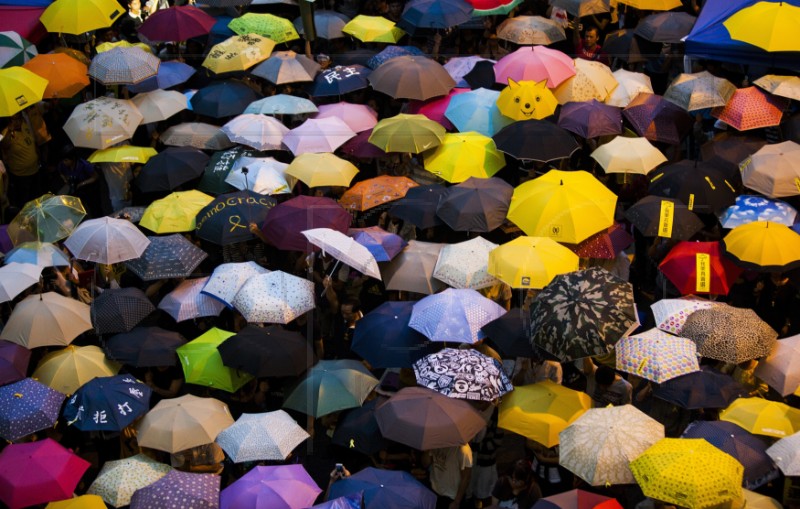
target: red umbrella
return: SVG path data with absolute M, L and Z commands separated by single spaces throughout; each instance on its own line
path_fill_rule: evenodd
M 678 289 L 683 295 L 704 293 L 727 295 L 731 286 L 742 270 L 731 261 L 723 257 L 719 242 L 693 242 L 683 241 L 675 246 L 659 265 L 660 270 Z
M 740 131 L 779 125 L 782 117 L 783 111 L 788 107 L 789 100 L 770 94 L 754 86 L 738 89 L 724 107 L 713 108 L 711 115 Z
M 539 509 L 619 509 L 622 507 L 616 499 L 596 494 L 582 490 L 576 489 L 539 499 L 532 508 Z
M 177 6 L 159 10 L 147 18 L 137 32 L 153 42 L 182 41 L 195 37 L 206 35 L 216 23 L 216 19 L 197 7 L 187 5 L 185 6 Z
M 300 232 L 316 228 L 330 228 L 346 234 L 353 217 L 340 205 L 335 201 L 329 198 L 302 196 L 302 195 L 275 206 L 270 210 L 262 227 L 262 231 L 269 241 L 279 249 L 309 252 L 316 249 Z
M 35 442 L 9 445 L 0 453 L 0 500 L 12 509 L 30 506 L 72 497 L 74 490 L 90 464 L 50 438 Z
M 34 43 L 40 42 L 44 37 L 48 35 L 47 31 L 39 20 L 46 7 L 42 7 L 15 5 L 2 5 L 0 8 L 0 31 L 12 31 L 16 32 L 21 36 Z
M 691 129 L 693 122 L 688 113 L 680 107 L 666 100 L 661 96 L 644 92 L 640 92 L 623 111 L 623 115 L 633 127 L 635 132 L 653 142 L 662 142 L 674 145 L 679 144 L 683 138 Z

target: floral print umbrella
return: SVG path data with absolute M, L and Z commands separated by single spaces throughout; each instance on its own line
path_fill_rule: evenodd
M 131 498 L 130 509 L 171 509 L 178 508 L 215 509 L 219 508 L 220 485 L 221 477 L 210 474 L 197 474 L 171 470 L 167 475 L 150 485 L 136 491 Z
M 675 377 L 693 372 L 700 371 L 695 344 L 690 340 L 683 338 L 672 336 L 657 329 L 651 329 L 640 334 L 621 339 L 615 346 L 616 354 L 617 369 L 660 384 Z
M 86 493 L 100 496 L 105 502 L 114 507 L 122 507 L 130 504 L 132 495 L 138 490 L 147 486 L 159 480 L 172 470 L 170 466 L 156 461 L 143 454 L 139 454 L 120 460 L 106 462 Z
M 244 413 L 234 424 L 220 433 L 217 437 L 216 441 L 234 463 L 267 460 L 282 461 L 286 459 L 297 446 L 309 438 L 309 434 L 288 414 L 282 410 L 278 410 L 271 412 L 252 414 Z
M 492 401 L 513 390 L 511 383 L 497 360 L 486 356 L 473 349 L 462 349 L 445 348 L 439 352 L 428 355 L 414 363 L 413 369 L 419 385 L 432 389 L 451 398 L 475 401 Z

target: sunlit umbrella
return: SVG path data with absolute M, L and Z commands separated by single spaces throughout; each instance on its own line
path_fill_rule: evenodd
M 339 199 L 339 203 L 345 208 L 351 210 L 365 211 L 399 199 L 403 198 L 410 189 L 418 185 L 415 181 L 403 176 L 396 176 L 383 175 L 358 182 L 347 190 Z
M 217 74 L 242 71 L 246 70 L 261 62 L 269 57 L 276 43 L 270 39 L 254 34 L 245 34 L 231 37 L 222 42 L 215 45 L 211 48 L 202 64 L 202 66 Z
M 439 293 L 427 296 L 415 303 L 409 322 L 410 327 L 420 332 L 433 341 L 442 342 L 469 343 L 476 343 L 485 337 L 481 328 L 491 321 L 503 315 L 505 311 L 501 306 L 472 289 L 454 289 L 450 288 Z
M 800 430 L 800 410 L 780 402 L 754 397 L 740 397 L 728 406 L 720 415 L 720 420 L 731 422 L 737 424 L 748 431 L 754 434 L 778 438 L 787 437 Z
M 143 164 L 158 153 L 153 147 L 140 147 L 129 145 L 121 145 L 119 146 L 94 151 L 86 160 L 91 163 L 110 163 L 122 162 Z
M 652 170 L 668 160 L 661 151 L 654 147 L 650 141 L 643 137 L 633 138 L 618 136 L 611 141 L 600 146 L 591 153 L 591 157 L 608 173 L 628 173 L 646 175 Z
M 775 95 L 796 100 L 800 100 L 800 77 L 796 76 L 785 76 L 770 74 L 761 77 L 754 81 L 753 84 Z
M 329 152 L 325 151 L 320 153 L 310 152 L 303 153 L 294 158 L 285 171 L 286 175 L 301 181 L 309 187 L 336 186 L 347 187 L 358 172 L 357 167 L 349 161 L 341 158 Z
M 281 144 L 289 129 L 276 119 L 269 116 L 258 114 L 241 114 L 225 124 L 221 129 L 232 142 L 242 144 L 258 150 L 282 150 Z
M 699 370 L 697 350 L 694 342 L 685 338 L 675 337 L 656 329 L 651 329 L 622 339 L 615 345 L 617 369 L 660 384 L 673 378 Z
M 736 264 L 749 269 L 772 272 L 783 272 L 800 267 L 800 235 L 785 225 L 768 221 L 755 221 L 750 223 L 738 226 L 726 235 L 721 242 L 723 250 Z
M 394 24 L 396 23 L 381 16 L 369 16 L 359 14 L 342 27 L 342 32 L 350 35 L 363 42 L 378 42 L 395 43 L 406 33 Z
M 492 250 L 488 257 L 488 273 L 507 284 L 513 288 L 531 288 L 540 289 L 549 284 L 556 275 L 578 270 L 579 261 L 578 256 L 562 245 L 549 238 L 520 236 Z
M 87 102 L 81 103 L 76 107 L 64 125 L 64 130 L 76 147 L 102 149 L 131 138 L 134 132 L 143 119 L 142 115 L 131 101 L 110 98 L 102 96 Z
M 369 142 L 387 152 L 419 153 L 440 145 L 444 138 L 445 130 L 441 125 L 422 115 L 401 114 L 380 120 L 373 129 Z
M 497 26 L 496 32 L 498 38 L 522 45 L 547 45 L 567 39 L 563 27 L 555 21 L 539 16 L 533 16 L 521 15 L 506 19 Z
M 6 262 L 4 266 L 0 267 L 0 302 L 12 301 L 15 297 L 33 285 L 39 283 L 41 274 L 43 267 L 35 264 L 22 263 L 16 262 Z
M 137 426 L 137 438 L 140 446 L 173 453 L 213 442 L 219 433 L 234 423 L 227 405 L 215 398 L 202 398 L 188 394 L 177 398 L 165 399 L 156 404 Z
M 220 493 L 220 509 L 235 509 L 245 507 L 263 507 L 293 509 L 301 509 L 309 506 L 322 491 L 317 485 L 302 465 L 298 464 L 273 466 L 256 466 L 247 473 L 232 483 Z
M 800 336 L 796 335 L 778 341 L 774 349 L 767 358 L 759 362 L 754 375 L 784 396 L 788 396 L 800 387 L 800 374 L 797 365 L 800 360 Z
M 759 1 L 742 8 L 733 13 L 723 24 L 730 34 L 731 39 L 748 43 L 770 52 L 787 51 L 799 51 L 800 47 L 792 40 L 800 19 L 800 7 L 788 2 L 776 2 Z
M 46 292 L 48 293 L 30 295 L 15 306 L 2 331 L 0 338 L 26 347 L 30 349 L 38 346 L 59 345 L 67 345 L 79 335 L 84 332 L 93 328 L 91 322 L 89 306 L 78 300 L 66 297 L 56 292 Z
M 445 111 L 445 117 L 461 132 L 477 132 L 486 136 L 493 136 L 504 127 L 514 122 L 511 118 L 504 115 L 500 112 L 497 103 L 500 93 L 499 91 L 480 88 L 475 90 L 465 92 L 452 97 Z
M 126 220 L 105 217 L 85 221 L 74 230 L 64 244 L 77 259 L 85 260 L 103 264 L 112 264 L 134 259 L 140 257 L 150 242 L 132 222 Z
M 317 106 L 309 100 L 299 97 L 283 94 L 277 94 L 253 102 L 245 109 L 244 113 L 271 114 L 288 114 L 295 115 L 307 113 L 314 113 L 318 111 Z M 278 55 L 279 51 L 272 56 Z
M 737 88 L 726 79 L 717 77 L 705 71 L 698 73 L 679 75 L 669 86 L 664 94 L 664 98 L 682 107 L 689 112 L 719 106 L 724 106 L 735 92 Z
M 119 371 L 120 367 L 117 363 L 107 359 L 101 349 L 95 345 L 80 347 L 70 345 L 63 349 L 52 352 L 43 357 L 32 376 L 36 379 L 54 389 L 65 394 L 70 395 L 83 385 L 96 377 L 113 376 Z
M 51 243 L 41 242 L 23 242 L 13 249 L 7 252 L 5 258 L 5 264 L 16 262 L 38 265 L 42 267 L 54 266 L 69 266 L 70 262 L 66 254 L 57 247 Z
M 6 233 L 16 246 L 30 241 L 41 242 L 55 242 L 63 239 L 70 235 L 86 215 L 85 210 L 79 198 L 73 196 L 45 194 L 38 198 L 27 202 L 10 223 Z
M 150 281 L 158 279 L 175 278 L 184 278 L 191 274 L 208 255 L 180 234 L 162 236 L 149 236 L 150 244 L 141 256 L 137 259 L 126 262 L 126 267 L 143 281 Z
M 800 178 L 800 162 L 797 161 L 800 154 L 800 144 L 793 141 L 786 141 L 781 143 L 766 145 L 746 159 L 741 162 L 740 170 L 744 186 L 765 195 L 773 198 L 793 196 L 800 194 L 797 183 Z
M 171 233 L 193 231 L 196 227 L 195 218 L 201 209 L 213 201 L 213 197 L 196 190 L 177 192 L 172 193 L 165 198 L 152 202 L 147 208 L 139 224 L 144 227 L 156 233 Z
M 678 290 L 681 294 L 686 295 L 698 293 L 706 294 L 727 295 L 741 271 L 728 258 L 722 257 L 722 252 L 719 242 L 698 242 L 682 241 L 674 246 L 658 266 L 661 271 Z
M 133 104 L 138 108 L 143 117 L 142 123 L 145 124 L 165 120 L 186 109 L 188 105 L 188 98 L 183 94 L 176 91 L 159 90 L 137 94 L 132 100 Z
M 308 240 L 312 244 L 320 248 L 322 252 L 347 265 L 363 274 L 380 280 L 381 276 L 376 260 L 369 250 L 344 233 L 328 228 L 316 228 L 301 232 Z
M 274 271 L 269 273 L 255 276 L 244 284 L 234 298 L 232 304 L 244 317 L 250 323 L 262 322 L 283 324 L 288 323 L 315 307 L 313 282 L 281 271 Z
M 614 77 L 617 81 L 618 85 L 613 91 L 606 101 L 606 104 L 619 107 L 627 107 L 631 101 L 641 93 L 647 93 L 652 94 L 654 93 L 651 82 L 650 77 L 642 73 L 633 72 L 623 69 L 619 69 L 613 72 Z
M 331 153 L 356 134 L 345 121 L 337 117 L 326 117 L 309 119 L 299 126 L 287 132 L 283 138 L 283 143 L 296 156 L 309 153 Z
M 575 75 L 569 78 L 555 88 L 554 93 L 560 105 L 575 101 L 586 101 L 594 99 L 602 102 L 607 100 L 612 92 L 618 87 L 618 82 L 608 66 L 601 62 L 575 58 Z
M 540 120 L 549 116 L 555 112 L 558 103 L 555 97 L 546 86 L 546 81 L 537 82 L 529 81 L 516 82 L 509 78 L 508 85 L 501 92 L 497 100 L 498 108 L 503 115 L 517 121 L 535 119 Z
M 183 123 L 170 127 L 161 134 L 160 141 L 166 145 L 181 147 L 193 147 L 198 149 L 215 150 L 223 150 L 231 147 L 234 145 L 220 128 L 210 124 L 199 122 L 191 122 L 187 123 Z
M 342 102 L 325 105 L 319 105 L 319 112 L 313 117 L 317 119 L 331 117 L 335 117 L 342 120 L 356 133 L 362 132 L 371 129 L 376 125 L 378 116 L 377 112 L 367 105 L 354 103 Z
M 751 309 L 734 307 L 720 303 L 712 308 L 697 310 L 688 317 L 681 332 L 682 336 L 693 340 L 697 345 L 698 355 L 735 364 L 769 355 L 774 347 L 778 334 Z
M 784 111 L 789 103 L 787 99 L 772 95 L 754 86 L 744 88 L 737 89 L 726 104 L 721 107 L 714 108 L 711 113 L 716 118 L 740 131 L 779 125 Z

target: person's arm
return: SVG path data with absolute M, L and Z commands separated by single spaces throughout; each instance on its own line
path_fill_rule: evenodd
M 338 297 L 334 288 L 333 282 L 330 276 L 326 276 L 323 280 L 323 285 L 325 289 L 324 293 L 331 307 L 334 311 L 338 311 L 339 307 L 339 302 Z
M 455 500 L 450 504 L 450 509 L 458 509 L 465 496 L 466 492 L 471 480 L 472 467 L 467 467 L 462 469 L 458 489 Z
M 588 377 L 593 376 L 597 368 L 596 366 L 590 357 L 583 358 L 583 370 L 584 374 Z

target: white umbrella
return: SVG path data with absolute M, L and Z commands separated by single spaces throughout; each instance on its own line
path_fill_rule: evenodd
M 282 150 L 282 141 L 289 129 L 274 117 L 258 114 L 241 114 L 224 125 L 221 129 L 230 141 L 241 144 L 260 150 Z
M 489 252 L 499 246 L 479 236 L 473 239 L 458 243 L 445 245 L 440 252 L 432 276 L 454 288 L 463 289 L 467 288 L 476 289 L 485 288 L 496 284 L 500 281 L 488 273 L 488 264 Z
M 320 248 L 324 253 L 370 277 L 380 280 L 381 276 L 376 260 L 367 248 L 357 242 L 352 238 L 338 231 L 327 228 L 317 228 L 301 232 L 308 240 L 312 244 Z
M 132 100 L 133 104 L 138 108 L 143 117 L 142 123 L 145 124 L 165 120 L 182 111 L 188 108 L 188 97 L 181 92 L 158 89 L 153 91 L 144 93 L 137 94 Z
M 654 93 L 650 78 L 645 74 L 633 72 L 622 69 L 618 69 L 612 73 L 618 84 L 608 97 L 605 103 L 614 106 L 625 107 L 641 92 Z
M 787 396 L 795 392 L 800 386 L 800 334 L 779 340 L 771 353 L 765 360 L 759 363 L 755 370 L 754 375 L 775 389 L 783 396 Z
M 93 328 L 90 315 L 90 306 L 77 300 L 66 297 L 54 292 L 48 292 L 43 294 L 31 295 L 16 305 L 0 335 L 0 338 L 26 347 L 30 349 L 35 347 L 56 345 L 65 346 L 70 344 L 78 335 Z
M 789 436 L 782 438 L 776 442 L 766 450 L 767 454 L 771 457 L 780 470 L 787 476 L 800 476 L 800 431 Z
M 185 280 L 174 290 L 165 296 L 159 304 L 158 308 L 164 310 L 178 322 L 204 316 L 218 316 L 225 307 L 224 303 L 202 292 L 202 291 L 210 277 L 205 278 Z
M 717 305 L 713 302 L 693 296 L 674 299 L 663 299 L 656 302 L 650 307 L 655 319 L 656 328 L 676 335 L 680 335 L 687 318 L 694 312 L 701 309 L 709 309 Z
M 256 276 L 247 281 L 237 293 L 233 300 L 234 307 L 239 310 L 248 322 L 287 323 L 315 307 L 314 286 L 312 282 L 280 271 L 274 271 L 269 273 Z
M 130 101 L 110 98 L 103 96 L 78 105 L 64 124 L 64 130 L 72 142 L 74 146 L 97 149 L 104 149 L 125 140 L 130 139 L 143 118 L 137 107 Z
M 224 430 L 217 436 L 216 441 L 234 463 L 265 460 L 284 461 L 293 450 L 311 436 L 288 414 L 282 410 L 256 414 L 244 413 L 234 424 Z
M 271 157 L 261 158 L 240 157 L 236 162 L 224 181 L 240 190 L 248 189 L 259 194 L 286 194 L 290 193 L 296 182 L 295 178 L 285 174 L 288 164 L 280 162 Z M 247 168 L 247 175 L 242 171 Z M 245 159 L 250 162 L 244 164 Z
M 295 156 L 305 153 L 325 153 L 332 152 L 351 138 L 357 135 L 344 121 L 337 117 L 330 117 L 321 119 L 308 119 L 304 123 L 288 132 L 284 137 L 283 142 L 290 149 Z
M 252 261 L 239 263 L 228 263 L 222 264 L 216 267 L 202 289 L 202 293 L 215 298 L 231 307 L 234 297 L 239 290 L 251 277 L 271 272 Z
M 11 262 L 0 268 L 0 302 L 10 301 L 29 287 L 39 282 L 43 267 L 38 265 L 23 263 Z
M 107 217 L 83 221 L 73 232 L 64 244 L 76 258 L 103 264 L 113 264 L 139 258 L 151 242 L 132 222 L 126 220 Z

